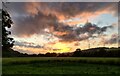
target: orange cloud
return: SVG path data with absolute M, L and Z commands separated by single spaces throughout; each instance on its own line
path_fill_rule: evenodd
M 56 32 L 58 31 L 52 33 L 55 35 L 56 35 L 60 36 L 68 34 L 67 32 Z
M 28 13 L 32 15 L 34 15 L 38 14 L 39 10 L 38 11 L 39 3 L 37 2 L 30 2 L 25 4 L 25 8 Z

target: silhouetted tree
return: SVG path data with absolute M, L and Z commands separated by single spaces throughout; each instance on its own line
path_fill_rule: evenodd
M 80 50 L 82 49 L 75 49 L 77 50 L 73 53 L 73 57 L 77 57 L 81 56 L 82 51 Z
M 45 54 L 40 54 L 39 52 L 38 57 L 45 57 Z
M 46 57 L 50 57 L 51 55 L 49 52 L 45 54 Z
M 11 48 L 13 47 L 14 43 L 14 39 L 8 36 L 12 33 L 6 29 L 9 28 L 10 28 L 13 23 L 13 21 L 12 21 L 10 16 L 8 12 L 7 11 L 2 9 L 2 45 L 3 55 L 7 52 L 12 50 L 13 51 Z
M 58 55 L 55 53 L 51 53 L 52 58 L 53 57 L 56 57 Z

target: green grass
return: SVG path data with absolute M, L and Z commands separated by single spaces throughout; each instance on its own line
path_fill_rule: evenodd
M 25 58 L 20 57 L 18 58 L 3 58 L 3 71 L 2 69 L 3 74 L 111 74 L 115 75 L 116 74 L 120 74 L 119 69 L 120 71 L 120 58 L 104 58 L 98 57 L 100 58 L 84 57 L 23 57 Z

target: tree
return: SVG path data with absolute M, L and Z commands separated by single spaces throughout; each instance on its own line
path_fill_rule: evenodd
M 46 57 L 50 57 L 51 55 L 48 51 L 45 55 Z
M 2 9 L 2 47 L 3 53 L 6 51 L 10 51 L 13 46 L 15 41 L 14 40 L 14 39 L 10 37 L 8 36 L 12 33 L 6 29 L 9 28 L 10 28 L 13 23 L 13 21 L 12 21 L 10 16 L 8 12 L 6 10 Z
M 73 57 L 77 57 L 81 56 L 82 53 L 81 49 L 77 48 L 79 49 L 75 49 L 77 50 L 73 53 Z

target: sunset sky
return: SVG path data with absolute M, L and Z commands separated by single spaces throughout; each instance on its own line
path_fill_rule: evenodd
M 15 40 L 15 44 L 13 48 L 17 51 L 24 53 L 33 54 L 33 53 L 37 54 L 40 53 L 53 52 L 60 53 L 67 52 L 71 52 L 76 51 L 74 50 L 78 48 L 83 49 L 88 49 L 90 44 L 90 48 L 101 47 L 105 47 L 103 46 L 110 47 L 118 47 L 118 41 L 117 43 L 118 37 L 118 4 L 114 2 L 10 2 L 7 6 L 8 11 L 10 14 L 14 23 L 11 29 L 12 33 L 11 38 L 12 36 Z

